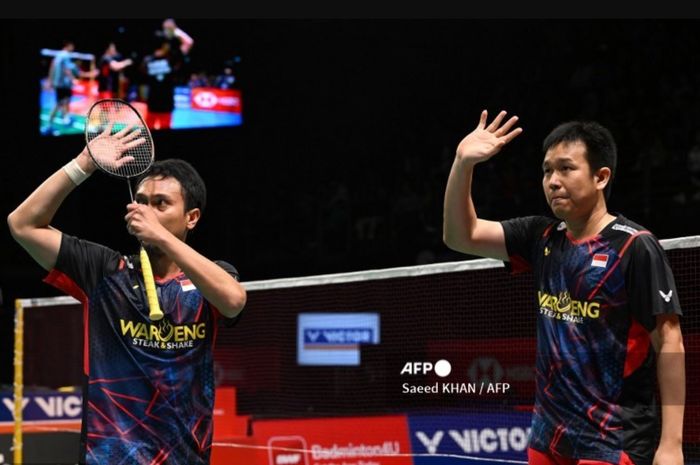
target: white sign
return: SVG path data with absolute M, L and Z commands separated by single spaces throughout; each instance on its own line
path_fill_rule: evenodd
M 298 364 L 305 365 L 351 366 L 360 364 L 360 345 L 367 344 L 380 344 L 380 328 L 379 315 L 375 313 L 303 313 L 298 315 L 297 360 Z

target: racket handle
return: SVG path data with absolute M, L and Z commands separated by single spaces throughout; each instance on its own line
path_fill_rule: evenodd
M 151 264 L 147 253 L 143 247 L 140 248 L 140 256 L 141 266 L 143 274 L 144 282 L 149 309 L 149 319 L 156 321 L 162 319 L 164 315 L 159 305 Z

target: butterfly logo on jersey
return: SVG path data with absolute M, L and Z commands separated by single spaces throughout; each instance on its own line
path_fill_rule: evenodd
M 668 290 L 670 291 L 666 294 L 659 290 L 659 293 L 666 303 L 670 302 L 672 296 L 673 290 Z

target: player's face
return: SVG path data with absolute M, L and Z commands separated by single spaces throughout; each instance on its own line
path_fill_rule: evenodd
M 567 143 L 561 143 L 549 149 L 545 155 L 543 163 L 543 186 L 546 199 L 555 216 L 565 221 L 587 216 L 592 210 L 598 200 L 598 196 L 601 189 L 591 169 L 585 154 L 586 150 L 585 144 L 579 141 Z
M 149 177 L 139 184 L 135 199 L 139 203 L 150 206 L 161 224 L 175 236 L 184 241 L 188 230 L 193 228 L 199 218 L 198 212 L 194 218 L 192 211 L 186 211 L 181 184 L 173 177 Z

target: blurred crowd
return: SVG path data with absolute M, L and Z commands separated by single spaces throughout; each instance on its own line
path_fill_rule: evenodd
M 510 113 L 526 114 L 527 135 L 490 162 L 477 167 L 473 190 L 478 213 L 485 218 L 500 220 L 515 216 L 551 213 L 544 201 L 541 184 L 541 142 L 555 125 L 568 119 L 596 119 L 611 130 L 618 144 L 619 160 L 609 208 L 651 229 L 660 239 L 700 234 L 695 213 L 700 205 L 700 66 L 689 66 L 687 60 L 698 61 L 697 57 L 663 51 L 680 50 L 697 39 L 672 30 L 672 23 L 631 25 L 611 40 L 592 37 L 585 47 L 580 43 L 565 40 L 554 30 L 541 45 L 550 60 L 538 62 L 530 57 L 523 65 L 529 93 L 506 86 L 489 87 L 492 116 L 504 102 L 518 105 Z M 283 250 L 294 250 L 304 261 L 305 274 L 336 271 L 340 262 L 346 271 L 462 260 L 470 257 L 449 250 L 442 242 L 442 203 L 445 185 L 458 141 L 476 126 L 479 112 L 475 112 L 473 121 L 459 125 L 440 116 L 416 130 L 401 128 L 401 141 L 390 155 L 390 165 L 378 159 L 372 169 L 327 178 L 291 198 L 284 193 L 300 189 L 293 179 L 288 186 L 279 186 L 274 203 L 286 206 L 267 220 L 266 229 L 286 232 L 277 236 Z M 284 261 L 278 253 L 261 251 L 255 259 L 274 267 L 280 276 L 300 275 L 298 264 Z M 550 71 L 561 63 L 568 63 L 571 69 L 564 80 Z

